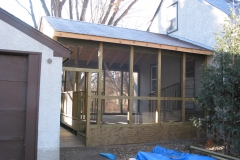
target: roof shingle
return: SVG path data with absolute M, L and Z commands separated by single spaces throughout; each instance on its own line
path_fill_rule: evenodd
M 90 23 L 86 22 L 71 20 L 59 18 L 51 17 L 44 17 L 44 18 L 55 31 L 71 33 L 96 36 L 111 38 L 126 40 L 138 41 L 143 42 L 158 44 L 162 44 L 172 46 L 195 49 L 200 50 L 208 50 L 208 49 L 180 40 L 167 35 L 148 32 L 131 29 L 116 27 L 106 25 Z

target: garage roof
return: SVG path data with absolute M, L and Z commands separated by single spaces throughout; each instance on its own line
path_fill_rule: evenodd
M 5 22 L 17 29 L 29 36 L 41 43 L 48 47 L 54 51 L 54 56 L 56 57 L 60 57 L 69 58 L 72 51 L 67 48 L 58 42 L 50 38 L 34 28 L 24 22 L 6 11 L 4 9 L 0 8 L 0 19 Z
M 54 33 L 52 34 L 56 37 L 62 37 L 82 39 L 99 41 L 106 42 L 118 43 L 131 45 L 148 47 L 155 48 L 180 51 L 192 53 L 204 54 L 209 55 L 213 53 L 213 51 L 207 49 L 173 37 L 167 35 L 148 32 L 124 28 L 109 26 L 108 25 L 96 24 L 85 22 L 65 19 L 53 17 L 43 17 L 42 19 L 40 28 L 51 27 Z

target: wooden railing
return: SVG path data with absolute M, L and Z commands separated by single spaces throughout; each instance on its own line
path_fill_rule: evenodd
M 161 96 L 164 97 L 180 97 L 181 95 L 181 85 L 180 83 L 176 83 L 174 84 L 169 86 L 161 89 Z
M 181 101 L 165 100 L 163 101 L 161 101 L 161 121 L 181 121 Z M 181 97 L 181 83 L 176 83 L 172 85 L 161 89 L 161 97 Z M 156 110 L 156 101 L 152 100 L 150 100 L 149 103 L 149 112 L 155 112 Z M 156 95 L 155 91 L 154 93 L 149 94 L 150 97 L 155 97 Z

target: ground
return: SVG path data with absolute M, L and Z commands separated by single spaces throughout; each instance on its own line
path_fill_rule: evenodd
M 188 148 L 191 145 L 203 147 L 203 141 L 192 140 L 188 140 L 186 141 L 171 141 L 167 142 L 151 143 L 138 144 L 120 145 L 107 146 L 97 147 L 85 147 L 61 148 L 60 151 L 60 160 L 107 160 L 107 158 L 101 156 L 100 153 L 103 152 L 111 153 L 116 155 L 117 159 L 118 160 L 127 160 L 131 157 L 136 156 L 137 152 L 140 151 L 144 151 L 151 152 L 152 149 L 157 145 L 170 149 L 173 149 L 178 151 L 189 152 Z

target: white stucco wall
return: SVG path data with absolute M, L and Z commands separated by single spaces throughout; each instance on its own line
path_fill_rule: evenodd
M 38 128 L 38 133 L 37 160 L 59 160 L 59 147 L 60 125 L 59 126 L 60 119 L 60 112 L 59 107 L 61 99 L 61 85 L 62 63 L 62 58 L 57 57 L 53 57 L 53 51 L 47 47 L 23 33 L 11 26 L 4 22 L 0 20 L 0 38 L 1 36 L 0 45 L 0 49 L 14 50 L 41 52 L 42 54 L 40 85 L 39 113 Z M 50 57 L 52 59 L 52 63 L 48 65 L 47 61 Z
M 166 34 L 167 28 L 167 7 L 171 5 L 176 2 L 178 2 L 178 30 L 169 34 L 170 35 L 184 40 L 188 40 L 190 42 L 207 47 L 213 48 L 216 45 L 215 40 L 214 33 L 220 33 L 223 24 L 225 19 L 227 18 L 227 14 L 216 8 L 211 5 L 203 0 L 164 0 L 164 1 L 160 10 L 158 19 L 159 21 L 159 30 L 161 34 Z

